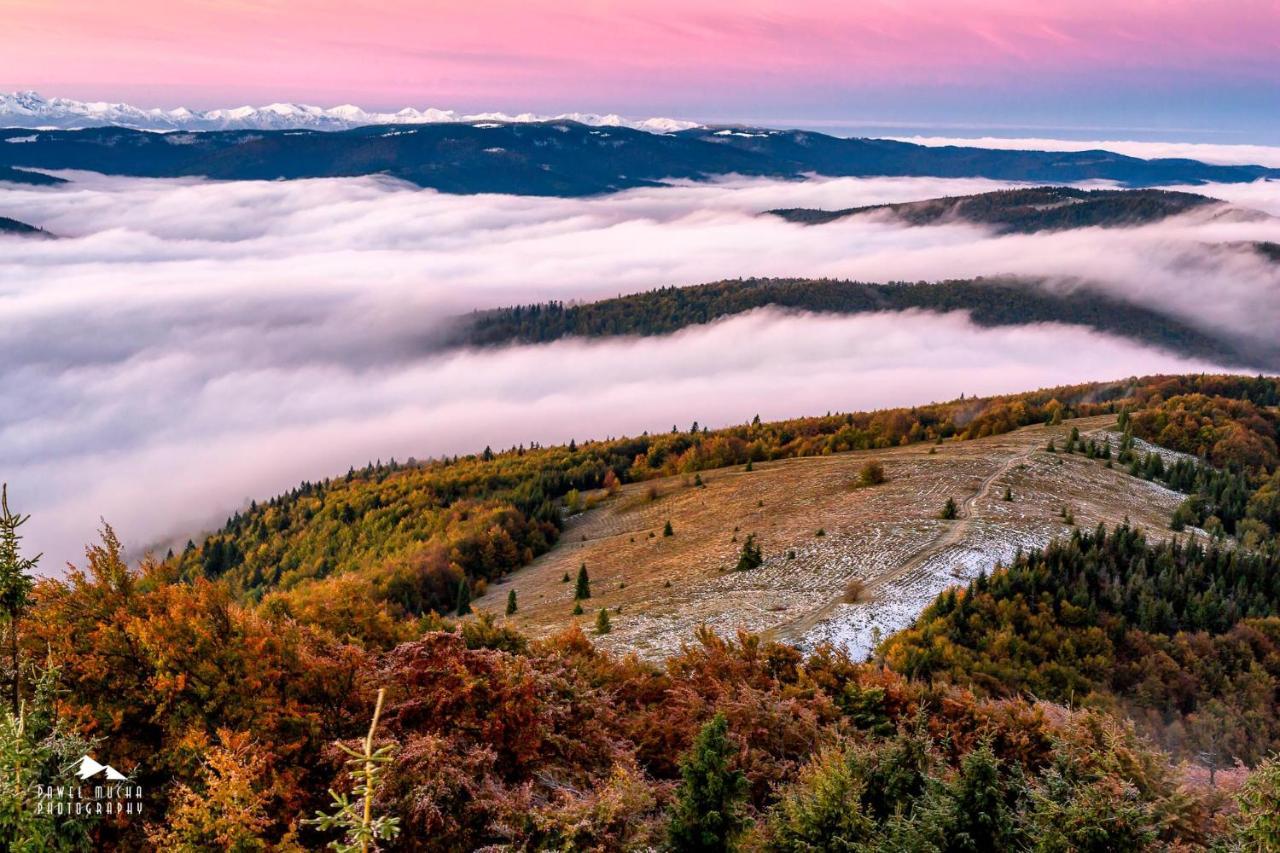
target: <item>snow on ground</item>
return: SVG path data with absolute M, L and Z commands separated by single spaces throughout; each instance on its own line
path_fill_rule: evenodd
M 856 660 L 867 660 L 882 639 L 911 625 L 923 609 L 948 587 L 965 584 L 983 572 L 989 573 L 998 565 L 1010 562 L 1019 551 L 1045 545 L 1051 537 L 1028 533 L 993 524 L 980 535 L 930 556 L 916 569 L 900 577 L 889 580 L 872 600 L 853 604 L 839 603 L 830 616 L 804 635 L 800 646 L 811 649 L 825 642 L 844 649 Z

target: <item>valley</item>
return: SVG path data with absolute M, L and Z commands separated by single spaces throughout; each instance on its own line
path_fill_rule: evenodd
M 1081 529 L 1130 521 L 1156 539 L 1168 536 L 1169 517 L 1184 496 L 1081 455 L 1045 451 L 1050 438 L 1061 448 L 1073 427 L 1100 441 L 1116 421 L 1111 415 L 1072 420 L 1057 426 L 1034 425 L 994 437 L 800 458 L 713 470 L 691 475 L 631 484 L 566 522 L 562 538 L 551 551 L 492 586 L 474 605 L 501 614 L 509 591 L 515 589 L 519 605 L 513 624 L 534 636 L 548 636 L 576 624 L 590 633 L 600 607 L 609 608 L 612 632 L 595 640 L 602 647 L 657 661 L 681 649 L 702 623 L 727 636 L 742 628 L 808 647 L 830 640 L 858 658 L 866 657 L 878 640 L 906 626 L 944 588 L 967 580 L 1073 529 L 1060 515 L 1066 506 Z M 752 570 L 732 571 L 747 535 L 754 535 L 763 552 L 763 564 Z M 574 617 L 574 578 L 584 562 L 590 575 L 591 597 Z M 871 459 L 882 463 L 888 480 L 881 485 L 859 486 L 860 469 Z M 938 516 L 949 496 L 957 502 L 957 519 L 944 521 Z M 861 588 L 856 604 L 844 602 L 851 581 Z M 662 535 L 669 520 L 674 535 Z M 1014 500 L 1002 500 L 1007 486 Z

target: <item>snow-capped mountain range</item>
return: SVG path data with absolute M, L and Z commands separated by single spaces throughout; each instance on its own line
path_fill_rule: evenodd
M 615 114 L 571 113 L 553 116 L 496 113 L 462 114 L 452 110 L 406 108 L 394 113 L 367 112 L 353 104 L 324 108 L 309 105 L 276 103 L 260 107 L 243 107 L 202 111 L 180 108 L 170 110 L 141 108 L 123 103 L 85 102 L 62 98 L 46 98 L 33 91 L 0 93 L 0 127 L 43 129 L 71 129 L 110 126 L 159 131 L 242 130 L 282 130 L 303 129 L 334 131 L 369 125 L 398 124 L 420 124 L 471 121 L 515 122 L 570 121 L 601 127 L 624 127 L 660 134 L 699 127 L 697 123 L 667 118 L 629 119 Z

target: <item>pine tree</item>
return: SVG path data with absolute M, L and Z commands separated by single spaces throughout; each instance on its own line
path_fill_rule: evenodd
M 378 841 L 393 841 L 400 833 L 399 818 L 390 816 L 374 816 L 373 804 L 376 799 L 385 767 L 391 763 L 395 746 L 390 744 L 374 749 L 374 741 L 385 697 L 385 689 L 379 688 L 372 720 L 361 750 L 355 750 L 341 743 L 337 745 L 350 756 L 346 763 L 351 768 L 348 775 L 354 783 L 351 795 L 331 792 L 332 801 L 330 813 L 318 812 L 315 818 L 303 821 L 318 827 L 321 831 L 340 830 L 343 834 L 342 841 L 330 845 L 342 853 L 360 851 L 364 853 L 379 849 Z
M 577 578 L 575 592 L 575 599 L 580 600 L 591 598 L 589 578 L 585 561 L 580 566 Z
M 7 501 L 7 484 L 0 485 L 0 614 L 5 619 L 9 639 L 11 678 L 10 703 L 13 714 L 18 716 L 20 709 L 20 669 L 18 635 L 19 620 L 27 609 L 33 584 L 31 573 L 41 556 L 23 558 L 20 552 L 21 535 L 18 530 L 30 517 L 10 512 Z
M 747 472 L 753 471 L 753 461 L 749 459 L 747 462 L 744 470 Z
M 952 520 L 958 518 L 958 509 L 954 499 L 949 497 L 946 502 L 940 516 L 943 520 Z
M 962 763 L 959 776 L 952 785 L 952 818 L 949 830 L 949 850 L 979 852 L 984 851 L 1016 849 L 1014 820 L 1006 801 L 1006 786 L 1001 777 L 1001 764 L 989 746 L 985 744 L 967 754 Z
M 458 616 L 466 615 L 472 612 L 470 604 L 471 598 L 471 592 L 467 579 L 464 577 L 459 583 L 456 601 L 455 610 Z
M 1013 501 L 1013 495 L 1010 487 L 1006 486 L 1003 497 L 1003 501 Z
M 595 628 L 597 634 L 600 635 L 608 634 L 611 629 L 610 617 L 606 608 L 601 608 L 598 613 Z
M 727 737 L 728 723 L 723 713 L 717 713 L 699 732 L 689 752 L 681 762 L 682 783 L 677 791 L 668 833 L 671 848 L 678 853 L 722 853 L 735 849 L 735 842 L 744 825 L 741 807 L 748 785 L 746 777 L 741 771 L 728 766 L 734 750 Z
M 674 535 L 674 531 L 670 520 L 667 520 L 664 526 L 663 533 L 663 537 L 670 537 Z
M 510 590 L 507 598 L 506 611 L 506 615 L 509 616 L 514 615 L 518 610 L 516 590 Z
M 584 611 L 580 601 L 575 601 L 575 605 L 571 613 L 574 616 L 578 616 L 583 615 Z
M 754 569 L 760 566 L 763 562 L 762 550 L 756 542 L 754 534 L 748 534 L 743 544 L 738 561 L 735 567 L 736 572 Z

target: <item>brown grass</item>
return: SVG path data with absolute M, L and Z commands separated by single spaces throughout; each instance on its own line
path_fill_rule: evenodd
M 512 621 L 532 636 L 545 636 L 577 623 L 591 635 L 594 613 L 572 618 L 572 585 L 560 581 L 585 561 L 593 579 L 593 608 L 624 606 L 609 635 L 596 639 L 603 646 L 658 658 L 689 642 L 699 623 L 728 634 L 741 627 L 790 639 L 818 614 L 850 595 L 851 580 L 862 579 L 864 600 L 878 600 L 877 582 L 937 546 L 941 535 L 962 533 L 960 544 L 980 550 L 984 542 L 1022 537 L 1046 539 L 1071 532 L 1057 513 L 1068 503 L 1080 527 L 1118 523 L 1127 516 L 1153 536 L 1165 535 L 1176 497 L 1165 498 L 1149 484 L 1081 456 L 1044 453 L 1050 435 L 1064 440 L 1073 422 L 1057 426 L 1033 426 L 1009 434 L 973 441 L 903 447 L 756 464 L 751 474 L 739 467 L 700 472 L 704 487 L 687 484 L 683 476 L 623 486 L 617 495 L 570 519 L 556 547 L 473 601 L 473 607 L 503 613 L 508 589 L 517 589 L 521 608 Z M 763 566 L 750 572 L 732 572 L 746 534 L 754 532 L 766 558 Z M 872 460 L 882 464 L 887 481 L 873 488 L 848 488 Z M 948 496 L 955 496 L 965 522 L 940 522 L 937 511 Z M 1113 417 L 1075 420 L 1082 433 L 1112 424 Z M 670 538 L 660 535 L 668 518 L 678 533 Z M 1007 484 L 1019 498 L 1014 503 L 1001 500 Z

